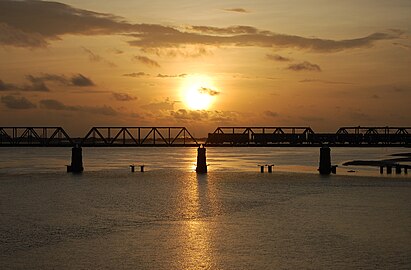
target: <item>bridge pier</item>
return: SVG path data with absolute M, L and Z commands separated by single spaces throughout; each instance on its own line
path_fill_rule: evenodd
M 83 169 L 82 154 L 82 149 L 77 143 L 72 149 L 71 165 L 67 165 L 67 172 L 78 173 L 79 173 L 83 172 L 84 168 Z
M 197 163 L 196 172 L 199 173 L 203 174 L 207 173 L 206 155 L 206 148 L 202 145 L 199 146 L 197 150 Z
M 333 167 L 331 165 L 331 161 L 330 148 L 327 146 L 322 146 L 320 149 L 320 158 L 319 169 L 318 169 L 320 174 L 324 175 L 328 175 L 333 171 Z

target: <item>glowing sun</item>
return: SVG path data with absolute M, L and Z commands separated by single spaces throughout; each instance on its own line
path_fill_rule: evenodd
M 212 104 L 215 98 L 215 96 L 219 94 L 219 92 L 212 83 L 211 79 L 205 76 L 195 76 L 186 78 L 185 82 L 182 88 L 182 93 L 185 105 L 193 110 L 205 110 L 209 108 Z

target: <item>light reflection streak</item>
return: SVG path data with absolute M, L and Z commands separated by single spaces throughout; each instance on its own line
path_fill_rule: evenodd
M 214 204 L 214 200 L 209 198 L 210 192 L 208 182 L 207 175 L 194 175 L 188 178 L 186 188 L 187 193 L 184 193 L 189 197 L 185 201 L 191 205 L 184 206 L 191 210 L 190 217 L 187 221 L 183 222 L 182 230 L 181 234 L 184 242 L 180 261 L 183 265 L 180 265 L 181 269 L 213 269 L 216 264 L 212 245 L 213 237 L 213 230 L 210 226 L 211 222 L 207 219 L 213 212 Z

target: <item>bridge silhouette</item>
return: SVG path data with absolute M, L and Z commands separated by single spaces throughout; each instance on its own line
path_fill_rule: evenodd
M 61 127 L 0 127 L 0 147 L 70 147 L 76 145 L 87 147 L 197 147 L 202 144 L 214 147 L 222 147 L 226 146 L 237 147 L 317 147 L 325 144 L 338 147 L 411 147 L 411 127 L 341 127 L 334 133 L 317 133 L 310 127 L 218 127 L 205 138 L 195 138 L 186 127 L 172 127 L 92 127 L 84 137 L 72 137 Z

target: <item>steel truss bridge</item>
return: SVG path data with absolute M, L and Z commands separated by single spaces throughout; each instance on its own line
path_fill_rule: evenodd
M 217 127 L 213 133 L 209 133 L 207 138 L 195 138 L 186 127 L 92 127 L 84 137 L 72 137 L 61 127 L 0 127 L 0 147 L 32 147 L 36 146 L 45 147 L 70 147 L 76 144 L 86 147 L 198 147 L 201 143 L 207 146 L 264 147 L 316 147 L 326 144 L 339 147 L 411 147 L 411 127 L 359 127 L 341 127 L 334 133 L 317 133 L 309 127 Z

